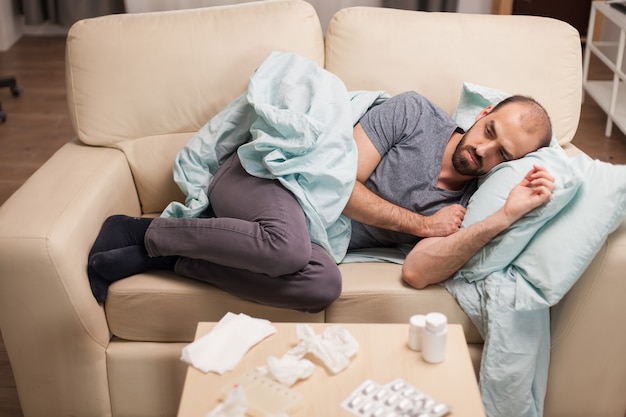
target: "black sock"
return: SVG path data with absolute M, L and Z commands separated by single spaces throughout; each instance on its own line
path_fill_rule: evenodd
M 106 219 L 89 253 L 89 260 L 95 253 L 104 252 L 115 249 L 139 244 L 143 245 L 145 233 L 152 220 L 151 218 L 140 218 L 121 215 L 113 215 Z M 105 301 L 109 286 L 112 281 L 106 279 L 89 264 L 87 268 L 87 273 L 91 290 L 97 301 L 101 303 Z
M 108 251 L 96 253 L 89 258 L 89 266 L 106 281 L 112 282 L 153 269 L 168 269 L 173 270 L 178 257 L 174 256 L 160 257 L 150 257 L 147 253 L 144 245 L 134 245 L 125 247 L 113 249 Z
M 110 283 L 103 278 L 92 268 L 88 264 L 87 270 L 90 286 L 92 293 L 96 299 L 99 303 L 103 303 L 105 301 Z
M 128 246 L 137 245 L 143 245 L 146 232 L 153 219 L 149 218 L 132 217 L 124 215 L 113 215 L 106 219 L 90 251 L 90 257 L 94 254 Z

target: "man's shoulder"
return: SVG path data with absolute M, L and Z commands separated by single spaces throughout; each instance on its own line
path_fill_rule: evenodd
M 395 97 L 400 100 L 406 100 L 418 102 L 423 103 L 423 102 L 430 103 L 430 102 L 426 97 L 419 93 L 415 91 L 411 90 L 397 94 Z
M 418 107 L 423 110 L 424 110 L 439 114 L 442 113 L 448 114 L 435 103 L 425 96 L 413 90 L 400 93 L 394 97 L 396 100 L 401 101 L 407 106 Z

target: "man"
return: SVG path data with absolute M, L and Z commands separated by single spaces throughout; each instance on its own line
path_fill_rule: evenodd
M 408 256 L 403 266 L 403 277 L 407 283 L 418 288 L 447 279 L 494 237 L 528 212 L 544 203 L 552 193 L 554 180 L 543 168 L 535 167 L 512 192 L 505 206 L 497 213 L 480 223 L 458 232 L 464 217 L 466 204 L 474 190 L 473 179 L 487 172 L 501 162 L 517 159 L 541 147 L 549 145 L 552 133 L 549 117 L 543 108 L 531 98 L 516 95 L 494 106 L 488 107 L 478 114 L 476 122 L 468 132 L 463 134 L 445 113 L 415 93 L 404 93 L 369 111 L 354 128 L 354 136 L 359 152 L 357 183 L 344 213 L 361 224 L 353 222 L 352 248 L 363 247 L 387 246 L 394 243 L 415 243 L 418 237 L 422 238 Z M 429 155 L 422 155 L 412 164 L 401 159 L 419 152 L 429 145 L 433 147 Z M 398 172 L 393 163 L 415 168 L 413 172 Z M 394 182 L 408 180 L 409 184 L 401 187 L 399 193 L 394 194 Z M 433 144 L 418 143 L 438 134 L 441 139 Z M 414 175 L 426 178 L 416 190 Z M 430 160 L 435 162 L 427 170 L 421 169 Z M 416 115 L 425 120 L 417 122 Z
M 552 192 L 553 180 L 544 169 L 537 167 L 512 192 L 502 213 L 459 232 L 468 200 L 475 188 L 475 178 L 501 162 L 518 158 L 549 143 L 551 132 L 549 118 L 541 106 L 532 99 L 516 96 L 494 108 L 488 107 L 478 115 L 476 124 L 465 134 L 445 112 L 415 93 L 404 93 L 370 109 L 353 129 L 358 151 L 357 181 L 343 213 L 354 221 L 350 248 L 420 242 L 408 256 L 402 273 L 408 283 L 419 288 L 448 278 L 484 244 L 527 212 L 544 203 Z M 109 283 L 149 269 L 172 269 L 178 274 L 210 283 L 228 292 L 264 304 L 313 312 L 323 310 L 341 294 L 341 275 L 334 261 L 323 248 L 310 240 L 305 216 L 296 198 L 277 181 L 254 177 L 245 172 L 236 153 L 221 165 L 208 191 L 213 218 L 183 219 L 161 218 L 153 219 L 113 216 L 107 219 L 90 252 L 88 273 L 93 293 L 98 301 L 104 301 Z M 435 275 L 423 273 L 445 252 L 457 258 Z

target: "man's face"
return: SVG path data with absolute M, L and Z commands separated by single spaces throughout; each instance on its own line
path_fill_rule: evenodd
M 465 134 L 457 146 L 452 157 L 453 166 L 458 173 L 467 176 L 481 176 L 500 163 L 520 158 L 538 148 L 541 139 L 540 134 L 540 129 L 529 126 L 529 122 L 523 123 L 522 115 L 525 109 L 523 105 L 515 102 L 502 107 L 495 112 L 491 112 L 491 108 L 487 108 L 477 116 L 477 121 Z

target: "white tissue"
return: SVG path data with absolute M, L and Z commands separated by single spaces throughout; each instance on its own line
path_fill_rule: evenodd
M 341 326 L 331 326 L 326 328 L 320 335 L 316 335 L 311 326 L 305 325 L 298 325 L 296 330 L 298 336 L 301 340 L 300 344 L 293 349 L 299 348 L 314 355 L 316 358 L 320 359 L 329 370 L 335 374 L 339 373 L 349 365 L 351 357 L 355 355 L 359 349 L 359 342 L 349 333 L 347 329 Z
M 241 360 L 247 351 L 257 343 L 276 332 L 275 328 L 268 320 L 253 318 L 244 314 L 235 314 L 229 312 L 218 322 L 211 332 L 188 345 L 183 348 L 181 359 L 204 372 L 213 371 L 220 374 L 233 369 Z
M 335 326 L 327 327 L 320 335 L 316 335 L 311 325 L 300 324 L 296 325 L 296 333 L 300 341 L 298 345 L 291 349 L 280 358 L 272 356 L 268 357 L 266 370 L 276 380 L 289 387 L 299 379 L 307 378 L 314 372 L 314 366 L 312 362 L 303 358 L 306 354 L 310 353 L 321 361 L 333 374 L 337 374 L 348 366 L 352 357 L 358 352 L 359 343 L 343 326 Z
M 279 358 L 272 356 L 268 357 L 266 361 L 267 365 L 267 370 L 272 376 L 276 380 L 286 386 L 290 386 L 300 379 L 305 379 L 311 376 L 315 367 L 313 363 L 306 359 L 302 359 L 288 353 Z

